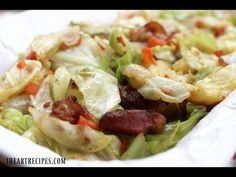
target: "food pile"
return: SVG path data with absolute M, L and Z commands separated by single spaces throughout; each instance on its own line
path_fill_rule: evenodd
M 26 51 L 20 55 L 17 61 L 4 75 L 0 76 L 0 125 L 9 129 L 37 144 L 47 147 L 68 159 L 94 160 L 131 159 L 144 158 L 167 150 L 173 147 L 216 105 L 227 97 L 236 87 L 236 64 L 231 62 L 236 56 L 236 17 L 232 12 L 212 11 L 125 11 L 119 14 L 118 18 L 110 25 L 103 25 L 92 22 L 80 22 L 72 21 L 68 27 L 61 31 L 45 35 L 36 36 Z

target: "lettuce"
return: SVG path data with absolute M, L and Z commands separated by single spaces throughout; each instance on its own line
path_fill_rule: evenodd
M 158 135 L 146 135 L 147 145 L 151 153 L 154 154 L 162 152 L 170 148 L 175 146 L 182 138 L 190 132 L 199 121 L 202 118 L 207 114 L 206 107 L 197 105 L 194 105 L 188 102 L 187 107 L 188 115 L 189 115 L 187 120 L 182 122 L 178 121 L 178 122 L 171 125 L 169 129 L 164 131 L 162 134 Z
M 0 125 L 4 126 L 4 127 L 21 135 L 22 134 L 28 129 L 32 126 L 33 122 L 33 120 L 31 116 L 29 115 L 24 115 L 19 111 L 18 110 L 9 108 L 10 109 L 5 109 L 1 114 Z

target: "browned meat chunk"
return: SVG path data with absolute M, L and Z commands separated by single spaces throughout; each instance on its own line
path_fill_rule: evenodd
M 83 106 L 76 102 L 77 100 L 77 98 L 73 96 L 71 96 L 63 100 L 58 101 L 53 104 L 52 111 L 52 115 L 61 119 L 62 120 L 68 121 L 72 124 L 77 124 L 77 123 L 79 116 L 80 115 L 81 115 L 86 118 L 91 119 L 92 117 L 90 113 L 84 108 L 83 107 Z
M 125 109 L 145 109 L 147 110 L 151 109 L 156 111 L 162 114 L 163 113 L 164 113 L 166 107 L 166 103 L 162 101 L 160 101 L 146 100 L 141 94 L 137 92 L 137 90 L 129 85 L 119 85 L 119 89 L 120 93 L 121 101 L 120 105 Z
M 152 21 L 146 24 L 141 28 L 135 32 L 131 33 L 130 36 L 130 40 L 133 41 L 147 42 L 149 38 L 153 36 L 158 38 L 161 39 L 166 40 L 167 38 L 167 36 L 165 30 L 162 25 L 156 22 Z
M 121 101 L 120 105 L 124 108 L 127 109 L 144 109 L 146 106 L 146 101 L 142 95 L 136 91 L 137 90 L 128 85 L 119 85 L 119 89 L 120 93 Z
M 145 134 L 152 130 L 157 133 L 161 133 L 164 129 L 165 121 L 166 121 L 165 117 L 158 113 L 153 111 L 141 110 L 114 110 L 116 111 L 109 112 L 105 114 L 102 118 L 99 123 L 99 127 L 103 130 L 113 132 L 123 133 L 132 135 L 136 135 L 140 133 L 144 133 Z
M 166 118 L 161 114 L 155 111 L 149 111 L 149 115 L 152 119 L 153 120 L 153 124 L 152 131 L 158 134 L 162 133 L 164 130 L 166 122 Z

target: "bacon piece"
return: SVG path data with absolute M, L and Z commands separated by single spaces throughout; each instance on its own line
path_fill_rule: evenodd
M 132 135 L 136 135 L 140 133 L 146 134 L 147 133 L 151 131 L 153 131 L 157 133 L 161 133 L 164 129 L 164 124 L 165 126 L 166 121 L 165 117 L 160 114 L 156 112 L 144 110 L 114 110 L 116 111 L 109 112 L 105 114 L 102 118 L 99 123 L 99 128 L 103 130 L 112 132 L 123 133 Z
M 146 101 L 142 95 L 136 91 L 137 90 L 128 85 L 119 85 L 119 89 L 121 98 L 121 102 L 120 104 L 123 108 L 128 109 L 144 109 L 146 105 Z
M 120 105 L 125 109 L 146 109 L 150 110 L 148 109 L 154 110 L 162 114 L 164 113 L 166 107 L 166 103 L 162 101 L 160 101 L 146 100 L 141 94 L 137 92 L 137 90 L 129 85 L 119 85 L 119 89 L 120 93 L 121 101 Z
M 157 22 L 153 21 L 150 22 L 146 24 L 141 28 L 135 32 L 132 29 L 132 33 L 130 32 L 129 36 L 131 41 L 134 41 L 147 42 L 149 38 L 153 36 L 159 39 L 165 40 L 167 39 L 167 35 L 163 26 Z
M 61 119 L 62 120 L 68 121 L 72 124 L 77 124 L 79 116 L 80 115 L 88 119 L 92 119 L 92 116 L 83 106 L 76 102 L 77 100 L 77 98 L 73 96 L 71 96 L 63 100 L 58 101 L 53 104 L 52 111 L 52 115 L 56 117 Z

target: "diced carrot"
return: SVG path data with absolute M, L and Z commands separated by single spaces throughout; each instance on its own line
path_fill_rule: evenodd
M 25 68 L 26 64 L 24 60 L 20 60 L 17 65 L 17 68 L 21 69 Z
M 122 155 L 126 150 L 128 146 L 129 142 L 128 139 L 124 139 L 122 141 L 121 139 L 120 151 Z
M 69 48 L 69 46 L 64 43 L 63 42 L 59 48 L 59 50 L 65 50 Z
M 122 37 L 117 37 L 117 42 L 121 44 L 122 44 L 123 47 L 127 46 L 126 45 Z
M 217 28 L 213 28 L 214 33 L 216 37 L 218 37 L 224 34 L 225 32 L 225 28 L 223 27 L 219 27 Z
M 79 39 L 75 45 L 76 46 L 80 46 L 81 44 L 81 39 Z
M 64 43 L 63 42 L 59 48 L 59 50 L 64 50 L 68 49 L 72 47 L 79 46 L 81 44 L 81 40 L 79 39 L 75 45 L 73 45 L 69 46 Z
M 222 57 L 218 57 L 218 64 L 221 66 L 227 66 L 228 65 Z
M 161 39 L 157 39 L 157 38 L 152 36 L 152 37 L 149 38 L 148 43 L 148 47 L 152 47 L 165 45 L 168 43 L 166 41 Z
M 78 124 L 78 125 L 82 126 L 86 125 L 94 129 L 98 130 L 98 127 L 96 123 L 92 121 L 87 119 L 80 115 L 79 117 Z
M 34 83 L 30 83 L 25 87 L 24 92 L 25 90 L 26 94 L 31 95 L 36 95 L 36 93 L 37 93 L 39 89 L 39 85 Z
M 177 53 L 178 52 L 180 47 L 179 48 L 179 44 L 175 41 L 174 40 L 175 36 L 179 33 L 176 33 L 172 35 L 172 37 L 171 35 L 167 41 L 167 45 L 174 45 L 175 46 L 175 50 L 174 53 Z
M 37 60 L 37 56 L 36 52 L 32 51 L 29 51 L 31 52 L 27 55 L 27 59 L 32 60 Z
M 135 18 L 133 17 L 138 16 L 134 13 L 130 13 L 132 14 L 128 14 L 127 18 L 130 19 Z
M 204 27 L 204 22 L 200 20 L 198 20 L 195 24 L 196 27 L 201 29 L 202 28 Z
M 217 57 L 221 57 L 223 54 L 224 53 L 220 50 L 216 50 L 214 53 Z
M 145 47 L 144 49 L 143 47 L 142 56 L 142 63 L 146 68 L 148 66 L 156 63 L 155 58 L 153 56 L 152 49 L 147 47 Z

